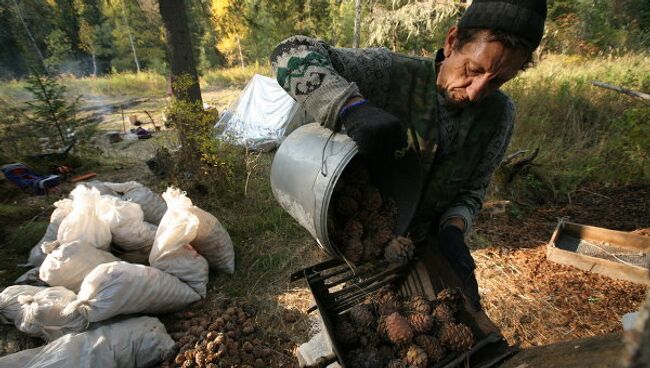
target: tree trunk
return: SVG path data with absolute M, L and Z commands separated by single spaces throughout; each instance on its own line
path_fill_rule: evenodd
M 134 41 L 134 39 L 127 19 L 126 14 L 124 7 L 124 4 L 122 4 L 122 15 L 125 25 L 131 46 L 137 73 L 140 73 L 140 65 L 135 46 Z
M 355 3 L 355 13 L 354 32 L 353 47 L 355 48 L 359 48 L 360 46 L 360 42 L 361 14 L 361 0 L 356 0 Z
M 16 9 L 16 12 L 34 48 L 36 52 L 39 57 L 40 62 L 43 63 L 44 61 L 44 57 L 33 36 L 22 15 L 19 5 L 16 0 L 14 0 L 14 5 Z
M 97 67 L 96 54 L 93 50 L 92 55 L 93 72 L 92 76 L 95 77 L 97 76 Z
M 202 107 L 202 99 L 195 62 L 193 58 L 192 49 L 191 38 L 186 15 L 185 1 L 181 0 L 159 0 L 160 10 L 161 16 L 167 32 L 167 43 L 171 68 L 172 90 L 176 98 L 190 102 L 198 102 Z M 189 75 L 192 81 L 192 83 L 186 91 L 181 91 L 175 90 L 173 84 L 176 79 L 183 75 Z
M 242 51 L 241 44 L 239 36 L 237 36 L 237 40 L 239 55 L 240 59 L 241 67 L 243 70 L 245 66 L 244 63 L 243 55 Z

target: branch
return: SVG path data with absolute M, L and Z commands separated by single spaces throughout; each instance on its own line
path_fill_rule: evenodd
M 597 81 L 592 81 L 592 85 L 607 89 L 613 90 L 630 96 L 635 97 L 642 99 L 646 101 L 650 101 L 650 94 L 648 94 L 628 89 Z

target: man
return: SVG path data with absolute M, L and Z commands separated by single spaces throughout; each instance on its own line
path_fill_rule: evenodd
M 475 264 L 463 239 L 480 208 L 492 174 L 501 161 L 512 134 L 515 109 L 513 103 L 499 88 L 527 66 L 542 38 L 547 9 L 545 0 L 474 0 L 456 25 L 448 31 L 443 48 L 438 51 L 435 60 L 396 54 L 384 49 L 354 49 L 334 48 L 321 41 L 303 36 L 296 36 L 281 42 L 270 56 L 279 84 L 325 127 L 335 130 L 343 129 L 357 143 L 360 154 L 371 160 L 389 159 L 407 147 L 418 152 L 425 180 L 420 203 L 411 227 L 412 235 L 426 229 L 430 238 L 437 240 L 439 250 L 451 264 L 466 296 L 476 308 L 480 308 L 478 288 L 474 274 Z

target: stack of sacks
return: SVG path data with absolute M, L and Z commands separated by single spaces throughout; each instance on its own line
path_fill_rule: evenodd
M 144 221 L 157 225 L 159 224 L 166 211 L 166 206 L 164 201 L 155 193 L 148 188 L 139 183 L 134 181 L 122 183 L 117 183 L 103 182 L 104 185 L 120 195 L 123 200 L 130 201 L 141 206 L 144 216 Z
M 112 249 L 123 259 L 130 262 L 143 264 L 147 262 L 149 253 L 153 244 L 157 228 L 157 226 L 144 221 L 144 216 L 140 205 L 132 202 L 125 201 L 113 196 L 102 196 L 99 213 L 102 220 L 109 225 L 112 238 Z
M 163 194 L 164 200 L 137 182 L 119 184 L 98 182 L 91 185 L 78 185 L 70 194 L 71 199 L 57 202 L 48 231 L 39 244 L 42 253 L 39 267 L 28 272 L 52 287 L 16 286 L 5 288 L 0 295 L 0 323 L 12 323 L 21 331 L 50 341 L 86 330 L 91 323 L 96 323 L 121 315 L 136 313 L 165 313 L 178 310 L 206 296 L 209 271 L 209 265 L 228 273 L 234 272 L 234 250 L 228 233 L 214 216 L 193 205 L 190 199 L 178 189 L 170 188 Z M 56 361 L 56 352 L 45 349 L 38 353 L 42 358 L 45 351 Z M 154 204 L 143 206 L 144 197 L 148 197 Z M 109 359 L 121 360 L 121 353 Z M 145 222 L 148 218 L 161 226 Z M 109 194 L 101 197 L 100 190 Z M 110 254 L 112 249 L 120 258 Z M 148 262 L 151 266 L 135 264 Z
M 160 321 L 155 318 L 143 316 L 119 321 L 109 324 L 98 325 L 83 333 L 71 333 L 57 339 L 44 346 L 19 352 L 0 358 L 0 367 L 51 368 L 70 367 L 83 368 L 106 367 L 151 367 L 167 359 L 174 354 L 175 344 Z

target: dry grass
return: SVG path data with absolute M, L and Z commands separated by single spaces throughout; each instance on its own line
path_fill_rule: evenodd
M 481 289 L 483 304 L 487 314 L 502 330 L 503 334 L 511 344 L 516 343 L 523 347 L 543 345 L 564 340 L 601 335 L 622 331 L 621 318 L 623 314 L 638 310 L 645 297 L 645 286 L 609 278 L 552 263 L 545 259 L 545 246 L 503 253 L 493 248 L 477 250 L 473 254 L 477 264 L 477 275 Z

